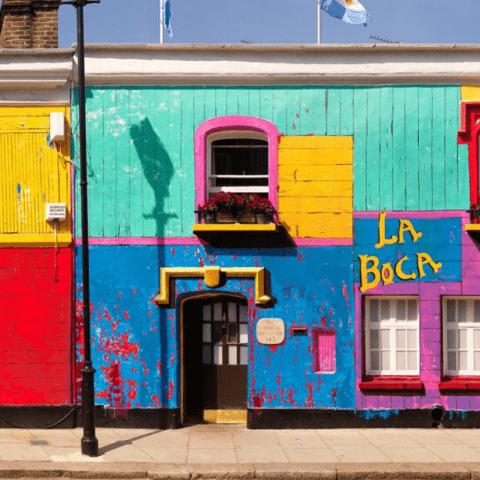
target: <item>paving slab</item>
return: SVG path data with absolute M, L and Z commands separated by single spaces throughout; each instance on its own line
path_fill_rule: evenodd
M 377 463 L 388 462 L 391 460 L 383 454 L 380 449 L 372 445 L 330 445 L 331 449 L 339 459 L 342 462 L 369 463 Z
M 235 448 L 228 449 L 224 449 L 220 450 L 216 449 L 189 449 L 187 456 L 187 464 L 210 464 L 223 463 L 234 464 L 238 463 L 237 454 Z
M 294 449 L 284 448 L 285 453 L 290 463 L 300 464 L 311 463 L 318 463 L 320 462 L 331 463 L 339 462 L 339 458 L 329 449 L 319 448 Z
M 279 464 L 255 464 L 255 478 L 267 480 L 296 480 L 300 479 L 305 480 L 336 480 L 336 470 L 332 464 L 320 464 L 304 463 L 302 464 L 291 465 Z
M 190 480 L 191 476 L 192 467 L 188 465 L 176 465 L 166 463 L 168 464 L 150 466 L 148 470 L 147 477 L 152 480 Z
M 239 463 L 288 463 L 289 461 L 283 449 L 279 446 L 259 446 L 240 446 L 236 447 L 237 457 Z

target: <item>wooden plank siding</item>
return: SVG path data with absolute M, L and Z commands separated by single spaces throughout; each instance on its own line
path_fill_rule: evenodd
M 291 236 L 301 238 L 353 238 L 353 137 L 331 136 L 287 136 L 281 138 L 279 144 L 279 219 Z M 322 189 L 327 184 L 326 193 Z
M 193 137 L 196 129 L 201 122 L 215 116 L 228 115 L 245 115 L 258 116 L 274 123 L 283 136 L 350 136 L 354 138 L 353 191 L 354 211 L 401 210 L 463 210 L 469 207 L 467 151 L 457 141 L 460 113 L 460 86 L 450 86 L 318 87 L 314 86 L 236 87 L 163 87 L 90 87 L 87 91 L 90 179 L 90 232 L 93 237 L 171 237 L 190 236 L 195 217 Z M 80 216 L 77 208 L 77 235 L 80 235 Z M 280 197 L 292 189 L 281 186 Z M 77 130 L 75 110 L 71 115 Z M 74 137 L 73 151 L 79 150 Z
M 21 235 L 30 242 L 35 243 L 36 238 L 43 242 L 46 234 L 53 234 L 54 230 L 52 222 L 45 222 L 46 203 L 65 203 L 69 212 L 71 211 L 70 192 L 71 165 L 69 151 L 69 139 L 54 146 L 49 143 L 50 112 L 63 112 L 69 118 L 69 107 L 1 107 L 0 112 L 0 191 L 1 195 L 0 210 L 0 227 L 1 243 L 8 243 L 6 239 Z M 71 217 L 67 214 L 67 220 L 60 223 L 57 229 L 57 234 L 71 234 Z

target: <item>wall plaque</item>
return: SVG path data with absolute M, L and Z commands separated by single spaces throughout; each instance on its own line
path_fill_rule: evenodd
M 283 320 L 278 318 L 265 318 L 259 320 L 257 324 L 256 329 L 257 341 L 261 344 L 271 345 L 280 344 L 284 341 L 285 337 L 285 324 Z

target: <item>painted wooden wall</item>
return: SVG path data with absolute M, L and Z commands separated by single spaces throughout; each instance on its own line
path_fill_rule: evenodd
M 87 94 L 90 176 L 90 230 L 93 237 L 168 237 L 191 236 L 194 220 L 194 157 L 193 140 L 196 127 L 205 120 L 220 115 L 253 115 L 272 121 L 283 135 L 338 135 L 354 137 L 354 210 L 462 210 L 468 207 L 468 171 L 466 146 L 456 144 L 459 122 L 460 88 L 456 86 L 388 86 L 381 87 L 163 87 L 89 88 Z M 73 135 L 73 158 L 77 153 L 77 136 Z M 75 107 L 73 113 L 74 131 L 77 124 Z
M 278 155 L 279 167 L 279 219 L 292 237 L 305 238 L 353 238 L 353 138 L 338 136 L 327 137 L 313 136 L 285 136 L 280 139 Z
M 0 155 L 2 160 L 0 164 L 0 188 L 2 201 L 0 203 L 0 236 L 13 234 L 34 235 L 27 238 L 33 242 L 43 234 L 53 234 L 53 225 L 45 221 L 45 203 L 66 203 L 70 212 L 70 188 L 71 166 L 69 154 L 69 139 L 54 146 L 49 142 L 50 112 L 63 112 L 67 121 L 70 115 L 68 107 L 1 107 L 0 112 Z M 58 234 L 70 234 L 71 230 L 70 217 L 66 221 L 59 223 Z

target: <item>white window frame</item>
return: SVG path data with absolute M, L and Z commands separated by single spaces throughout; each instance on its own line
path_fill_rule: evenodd
M 269 183 L 270 181 L 268 173 L 265 175 L 236 175 L 214 176 L 212 172 L 213 163 L 212 148 L 212 142 L 219 140 L 236 139 L 246 139 L 263 140 L 267 142 L 267 152 L 269 152 L 268 139 L 267 135 L 257 132 L 249 130 L 225 130 L 227 131 L 217 132 L 208 136 L 207 145 L 207 198 L 210 198 L 210 196 L 220 192 L 245 193 L 269 193 Z M 235 186 L 213 187 L 213 177 L 234 178 L 264 178 L 268 179 L 268 182 L 266 186 Z
M 480 296 L 445 296 L 442 298 L 443 340 L 443 371 L 444 375 L 453 377 L 460 376 L 476 376 L 480 375 Z M 459 322 L 459 301 L 466 301 L 466 306 L 465 321 Z M 449 322 L 448 309 L 448 301 L 455 301 L 454 322 Z M 453 353 L 455 356 L 455 369 L 449 368 L 449 358 Z M 464 353 L 463 359 L 466 363 L 466 368 L 460 369 L 461 364 L 460 355 Z M 479 309 L 477 316 L 479 320 L 475 322 L 475 308 Z M 475 370 L 475 357 L 477 357 L 477 367 Z M 448 332 L 456 332 L 454 336 Z M 476 307 L 474 302 L 479 302 Z M 454 344 L 452 349 L 452 340 Z
M 419 375 L 420 354 L 419 345 L 419 296 L 388 296 L 365 296 L 365 360 L 366 374 L 372 376 L 384 376 Z M 408 321 L 408 303 L 411 299 L 416 301 L 416 318 Z M 371 301 L 378 301 L 378 322 L 371 322 Z M 405 320 L 397 320 L 397 308 L 400 301 L 405 301 Z M 382 302 L 390 302 L 389 319 L 381 319 Z M 397 355 L 405 351 L 405 369 L 399 370 L 397 366 Z M 416 368 L 408 368 L 408 357 L 410 352 L 415 352 Z M 372 365 L 372 351 L 378 351 L 378 368 L 374 369 Z M 396 332 L 404 331 L 404 346 L 396 345 L 401 342 Z M 374 330 L 378 331 L 378 342 L 372 346 L 372 334 Z M 388 353 L 389 363 L 384 359 L 383 352 Z M 414 331 L 413 337 L 406 332 Z

